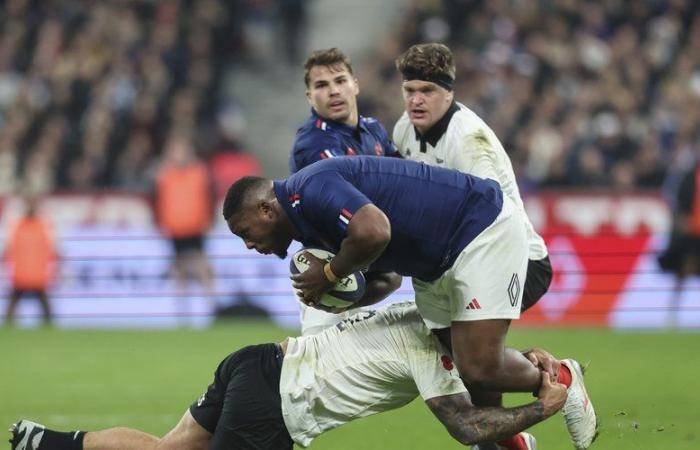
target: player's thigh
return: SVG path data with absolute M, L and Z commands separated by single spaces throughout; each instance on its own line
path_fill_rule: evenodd
M 509 210 L 505 210 L 490 227 L 485 230 L 467 246 L 448 273 L 450 286 L 446 288 L 451 298 L 451 317 L 453 321 L 467 321 L 497 319 L 519 319 L 528 261 L 528 250 L 525 229 L 518 215 L 508 214 Z M 505 208 L 510 203 L 503 203 Z
M 292 450 L 293 442 L 286 428 L 282 413 L 279 386 L 282 360 L 279 348 L 273 343 L 249 347 L 244 358 L 233 373 L 228 384 L 220 417 L 215 429 L 210 445 L 211 450 Z
M 432 282 L 427 282 L 414 278 L 412 282 L 415 294 L 415 303 L 422 318 L 427 327 L 431 329 L 442 329 L 449 328 L 452 320 L 451 307 L 450 303 L 451 299 L 449 293 L 443 289 L 444 279 L 439 279 Z
M 187 410 L 177 425 L 158 442 L 157 449 L 162 450 L 178 450 L 182 449 L 195 450 L 206 450 L 209 446 L 209 444 L 212 434 L 201 426 L 193 417 L 190 411 Z

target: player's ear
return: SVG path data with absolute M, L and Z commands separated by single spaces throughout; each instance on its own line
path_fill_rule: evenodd
M 359 82 L 357 78 L 355 77 L 353 77 L 353 78 L 355 85 L 355 95 L 359 95 L 360 91 L 359 86 Z
M 305 92 L 305 97 L 306 95 L 307 100 L 312 107 L 313 105 L 311 97 L 310 89 L 307 88 Z
M 268 201 L 264 200 L 260 200 L 257 205 L 258 212 L 265 216 L 270 217 L 272 213 L 272 209 L 271 205 Z

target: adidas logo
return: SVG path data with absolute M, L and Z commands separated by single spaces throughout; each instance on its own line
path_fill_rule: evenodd
M 473 298 L 466 307 L 466 309 L 471 310 L 480 310 L 481 308 L 480 304 L 479 303 L 476 298 Z

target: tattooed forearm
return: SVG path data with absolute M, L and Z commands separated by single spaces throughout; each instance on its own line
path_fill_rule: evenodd
M 478 407 L 471 405 L 467 395 L 449 395 L 430 399 L 425 402 L 446 427 L 450 434 L 461 443 L 468 445 L 480 442 L 495 441 L 508 438 L 520 432 L 545 419 L 543 404 L 539 401 L 523 406 L 513 408 L 493 407 Z

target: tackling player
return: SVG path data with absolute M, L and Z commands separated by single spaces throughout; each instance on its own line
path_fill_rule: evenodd
M 395 304 L 383 310 L 362 312 L 316 335 L 288 339 L 280 344 L 268 344 L 246 347 L 230 355 L 218 366 L 212 383 L 202 397 L 193 403 L 173 430 L 161 439 L 135 429 L 115 428 L 93 432 L 58 432 L 24 419 L 12 427 L 11 450 L 203 450 L 248 449 L 291 450 L 295 443 L 305 448 L 320 434 L 358 418 L 404 406 L 420 395 L 433 413 L 456 440 L 466 445 L 485 440 L 495 440 L 512 435 L 549 417 L 561 408 L 567 396 L 565 386 L 552 381 L 552 372 L 559 363 L 544 351 L 531 351 L 526 357 L 550 369 L 544 373 L 537 400 L 527 405 L 512 408 L 474 407 L 450 359 L 437 340 L 425 326 L 413 304 Z
M 479 389 L 503 392 L 534 392 L 541 384 L 540 374 L 519 353 L 505 347 L 504 342 L 511 320 L 519 318 L 528 252 L 526 230 L 513 202 L 503 194 L 497 182 L 457 172 L 394 158 L 359 157 L 331 159 L 313 164 L 282 182 L 247 176 L 232 185 L 224 203 L 224 216 L 232 232 L 241 238 L 249 249 L 285 257 L 293 239 L 307 246 L 322 246 L 337 254 L 329 264 L 307 253 L 311 265 L 306 272 L 292 276 L 294 286 L 305 303 L 312 305 L 341 278 L 364 268 L 384 272 L 393 272 L 413 278 L 418 309 L 429 328 L 441 333 L 451 327 L 451 342 L 456 364 L 466 383 Z M 577 386 L 569 393 L 572 407 L 579 413 L 566 416 L 567 422 L 583 422 L 595 431 L 596 423 L 583 413 L 590 403 L 579 374 L 578 364 L 573 363 L 574 371 L 560 371 L 566 385 Z M 373 300 L 367 294 L 360 306 Z M 589 442 L 578 447 L 588 448 Z
M 354 74 L 350 58 L 336 48 L 313 51 L 304 64 L 304 78 L 307 99 L 311 107 L 311 115 L 298 130 L 289 160 L 290 170 L 292 174 L 317 161 L 340 156 L 368 155 L 379 156 L 399 156 L 384 127 L 374 118 L 360 116 L 357 106 L 357 97 L 359 93 L 358 81 Z M 319 332 L 343 319 L 343 314 L 330 314 L 301 304 L 301 322 L 302 334 L 311 334 Z M 379 277 L 390 280 L 398 288 L 401 282 L 401 277 L 382 274 L 367 274 L 368 278 Z

